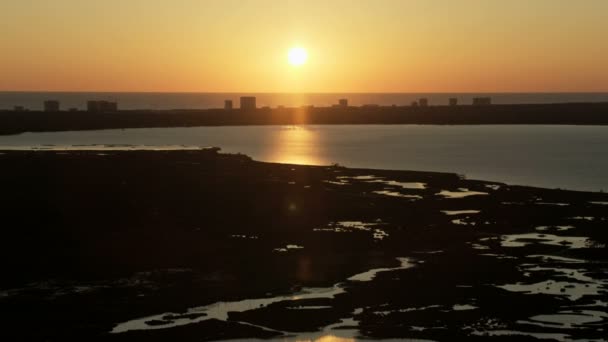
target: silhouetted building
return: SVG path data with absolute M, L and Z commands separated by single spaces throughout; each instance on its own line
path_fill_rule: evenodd
M 96 113 L 100 113 L 117 112 L 118 110 L 117 103 L 115 102 L 103 101 L 88 101 L 87 104 L 87 111 L 89 112 Z
M 418 107 L 419 105 L 417 101 L 413 101 L 411 104 L 412 107 Z
M 78 108 L 72 107 L 71 109 L 70 107 L 68 111 L 71 112 L 78 112 Z
M 240 108 L 245 110 L 249 110 L 256 109 L 257 107 L 256 101 L 256 97 L 241 97 L 240 100 Z
M 339 106 L 342 107 L 348 107 L 348 99 L 339 99 Z
M 452 106 L 457 106 L 458 104 L 458 99 L 456 98 L 450 98 L 449 101 L 449 105 Z
M 419 101 L 419 106 L 422 107 L 427 107 L 428 105 L 428 99 L 426 98 L 420 98 Z
M 15 112 L 21 112 L 25 111 L 25 108 L 22 106 L 15 106 L 14 109 Z
M 225 110 L 232 110 L 233 108 L 233 101 L 231 100 L 225 100 L 224 107 Z
M 44 111 L 47 112 L 58 112 L 60 109 L 60 105 L 59 101 L 53 100 L 46 100 L 48 101 L 44 101 Z
M 476 97 L 478 98 L 473 98 L 473 105 L 477 106 L 490 105 L 491 105 L 491 98 L 489 97 Z

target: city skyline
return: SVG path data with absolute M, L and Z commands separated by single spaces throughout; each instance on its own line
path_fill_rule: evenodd
M 604 14 L 608 12 L 608 1 L 594 0 L 581 2 L 540 0 L 534 2 L 465 0 L 457 3 L 444 1 L 391 1 L 363 2 L 333 1 L 328 4 L 321 1 L 205 1 L 183 0 L 178 3 L 162 0 L 120 2 L 113 0 L 104 2 L 61 0 L 51 2 L 6 0 L 0 6 L 4 52 L 0 57 L 0 91 L 47 91 L 292 93 L 507 92 L 602 92 L 608 90 L 608 47 L 601 42 L 608 29 Z M 294 63 L 293 49 L 299 51 L 301 62 Z

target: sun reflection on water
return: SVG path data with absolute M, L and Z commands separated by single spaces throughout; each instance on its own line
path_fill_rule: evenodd
M 340 337 L 332 335 L 327 335 L 314 339 L 297 339 L 296 342 L 356 342 L 356 339 L 352 338 L 348 338 Z
M 318 150 L 320 145 L 319 136 L 317 132 L 312 128 L 305 126 L 287 126 L 281 127 L 280 131 L 276 134 L 271 142 L 268 160 L 272 162 L 292 164 L 313 165 L 328 165 L 329 161 L 325 160 L 319 156 Z

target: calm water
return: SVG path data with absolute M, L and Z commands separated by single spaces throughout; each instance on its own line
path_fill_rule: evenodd
M 45 92 L 0 92 L 0 109 L 11 109 L 15 106 L 23 106 L 31 110 L 41 110 L 43 106 L 43 101 L 51 99 L 59 100 L 63 109 L 72 108 L 85 109 L 87 100 L 102 100 L 117 101 L 120 109 L 195 109 L 222 108 L 225 99 L 232 99 L 238 107 L 238 98 L 243 95 L 252 95 L 257 97 L 258 105 L 275 107 L 280 105 L 293 107 L 304 105 L 329 106 L 336 103 L 341 98 L 348 98 L 351 104 L 357 106 L 365 104 L 394 105 L 408 105 L 412 102 L 422 97 L 428 98 L 431 105 L 445 105 L 451 97 L 458 98 L 461 104 L 470 104 L 474 96 L 491 96 L 496 104 L 558 103 L 569 102 L 599 102 L 608 101 L 608 93 L 507 93 L 485 94 L 463 93 L 419 93 L 365 93 L 303 94 L 269 93 L 248 94 L 236 93 L 73 93 L 65 92 L 61 93 Z
M 471 126 L 389 125 L 338 125 L 334 126 L 263 126 L 138 129 L 45 133 L 29 133 L 12 136 L 0 136 L 0 148 L 28 147 L 45 145 L 68 146 L 87 144 L 117 144 L 162 146 L 173 145 L 200 146 L 219 146 L 224 152 L 248 154 L 257 160 L 273 162 L 323 165 L 335 163 L 351 167 L 452 172 L 463 174 L 470 178 L 544 187 L 594 191 L 608 190 L 608 127 L 596 126 L 525 126 L 519 125 Z

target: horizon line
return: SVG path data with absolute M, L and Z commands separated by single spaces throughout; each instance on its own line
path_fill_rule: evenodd
M 101 90 L 103 91 L 88 90 L 84 91 L 80 90 L 75 91 L 73 90 L 0 90 L 0 93 L 89 93 L 112 93 L 135 94 L 282 94 L 305 95 L 356 94 L 444 94 L 608 94 L 608 90 L 598 91 L 475 91 L 453 92 L 446 91 L 432 92 L 426 92 L 422 91 L 410 92 L 405 91 L 387 92 L 374 91 L 368 92 L 285 92 L 274 91 L 272 92 L 266 91 L 255 92 L 239 91 L 228 91 L 224 92 L 220 91 L 119 91 L 113 91 Z

